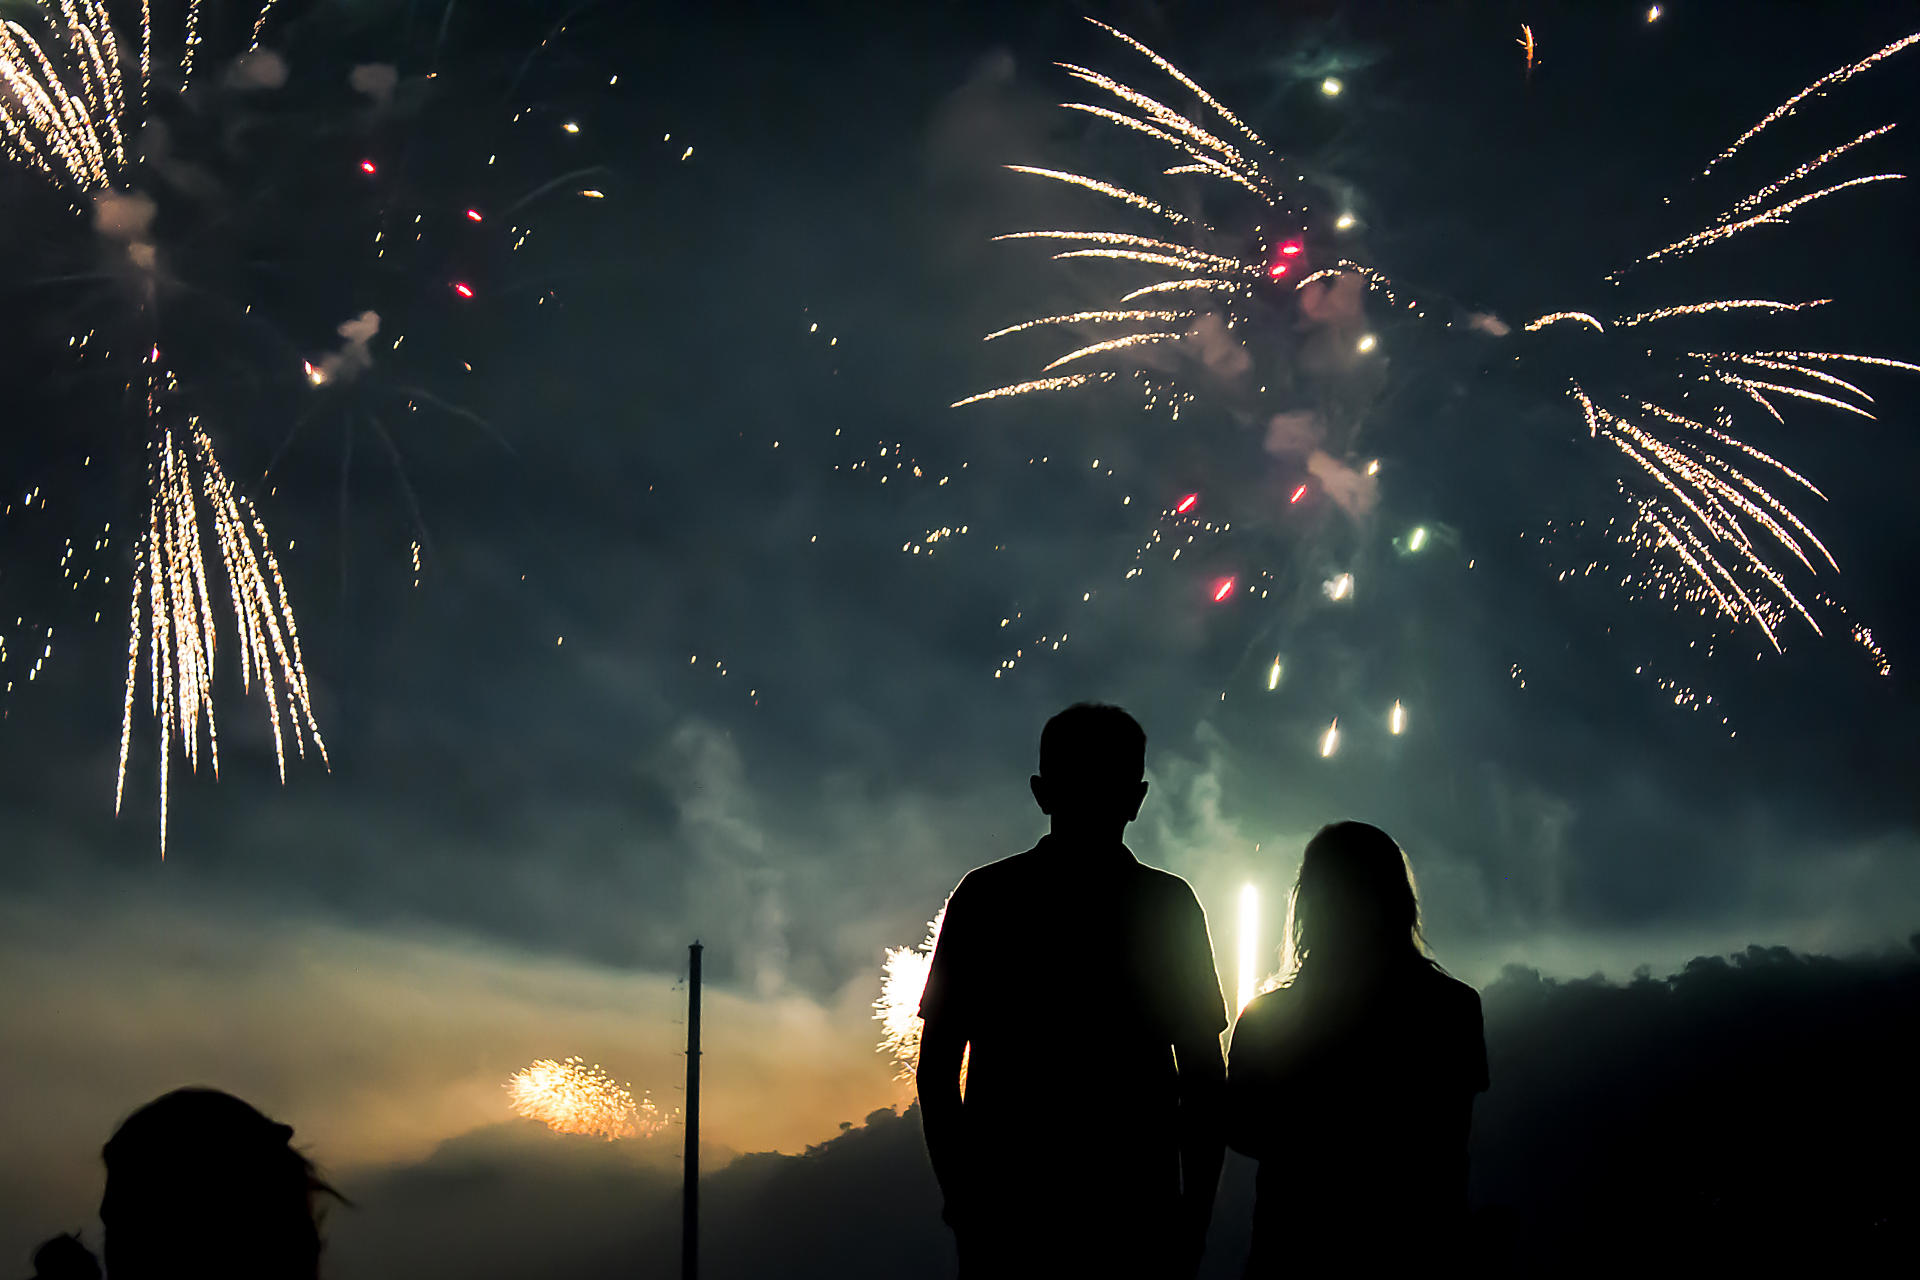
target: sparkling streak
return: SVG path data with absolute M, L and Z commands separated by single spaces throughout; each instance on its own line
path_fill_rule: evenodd
M 1174 211 L 1169 210 L 1145 196 L 1087 176 L 1061 171 L 1021 165 L 1005 165 L 1008 170 L 1043 177 L 1083 188 L 1155 214 L 1177 224 L 1191 224 L 1191 219 Z
M 1219 580 L 1216 584 L 1212 593 L 1212 601 L 1217 604 L 1225 601 L 1234 591 L 1235 579 L 1230 576 Z
M 1708 244 L 1728 239 L 1749 228 L 1760 225 L 1783 225 L 1789 220 L 1785 215 L 1798 208 L 1843 190 L 1862 185 L 1894 180 L 1902 180 L 1907 176 L 1900 173 L 1881 173 L 1853 178 L 1761 211 L 1739 221 L 1722 223 L 1683 238 L 1642 257 L 1638 261 L 1647 262 L 1673 256 L 1682 256 Z
M 1864 132 L 1846 143 L 1833 147 L 1799 166 L 1774 182 L 1744 198 L 1716 220 L 1725 222 L 1735 215 L 1762 202 L 1792 183 L 1806 176 L 1862 144 L 1883 135 L 1896 127 L 1892 122 Z
M 1916 32 L 1886 46 L 1872 55 L 1826 74 L 1784 102 L 1738 138 L 1704 168 L 1703 176 L 1733 156 L 1748 142 L 1778 120 L 1794 113 L 1801 102 L 1829 87 L 1838 85 L 1920 40 L 1920 32 Z
M 988 341 L 1042 326 L 1061 324 L 1094 323 L 1115 323 L 1133 321 L 1173 321 L 1191 318 L 1197 313 L 1192 311 L 1154 310 L 1100 310 L 1036 318 L 989 333 L 983 340 Z
M 1319 745 L 1319 753 L 1322 758 L 1327 758 L 1333 755 L 1337 749 L 1339 740 L 1338 725 L 1338 719 L 1336 716 L 1321 737 Z
M 1089 356 L 1140 345 L 1186 338 L 1186 333 L 1175 331 L 1155 331 L 1151 332 L 1126 335 L 1086 346 L 1061 356 L 1043 367 L 1043 372 L 1052 370 L 1068 362 Z
M 977 402 L 1038 392 L 1076 388 L 1091 382 L 1104 382 L 1116 376 L 1112 371 L 1097 371 L 1034 380 L 1002 387 L 973 395 L 951 404 L 949 408 L 957 408 Z
M 1615 321 L 1618 327 L 1628 327 L 1683 316 L 1707 314 L 1744 309 L 1760 309 L 1776 312 L 1792 312 L 1827 304 L 1833 299 L 1818 299 L 1799 302 L 1786 302 L 1762 299 L 1734 299 L 1709 301 L 1671 306 L 1620 318 Z
M 1276 690 L 1281 678 L 1283 670 L 1281 659 L 1276 656 L 1273 660 L 1269 670 L 1266 685 L 1267 691 L 1272 692 Z
M 1264 150 L 1267 146 L 1255 132 L 1197 83 L 1147 46 L 1122 31 L 1088 16 L 1087 20 L 1147 57 L 1155 66 L 1191 92 L 1217 115 L 1235 128 L 1254 144 Z
M 1190 250 L 1175 254 L 1154 253 L 1136 249 L 1115 247 L 1100 247 L 1065 251 L 1052 256 L 1057 260 L 1084 258 L 1101 258 L 1130 261 L 1190 269 L 1194 268 L 1237 271 L 1251 274 L 1244 265 L 1236 260 Z
M 1396 699 L 1389 715 L 1389 727 L 1390 733 L 1396 736 L 1401 735 L 1404 731 L 1406 723 L 1406 715 L 1404 707 L 1400 701 Z
M 1525 332 L 1535 332 L 1550 325 L 1567 321 L 1576 321 L 1584 323 L 1596 330 L 1604 332 L 1605 327 L 1601 321 L 1588 313 L 1577 311 L 1563 311 L 1546 314 L 1524 325 Z
M 1146 295 L 1153 294 L 1194 290 L 1221 292 L 1236 292 L 1245 290 L 1247 286 L 1244 281 L 1214 277 L 1200 278 L 1185 278 L 1159 282 L 1135 289 L 1123 295 L 1119 301 L 1129 302 Z
M 603 1138 L 609 1142 L 658 1134 L 667 1124 L 650 1098 L 636 1104 L 630 1089 L 614 1081 L 599 1065 L 589 1067 L 578 1056 L 560 1061 L 540 1059 L 510 1076 L 505 1083 L 510 1107 L 516 1115 L 539 1121 L 555 1132 Z

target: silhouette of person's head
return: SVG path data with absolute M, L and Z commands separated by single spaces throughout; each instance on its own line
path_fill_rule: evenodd
M 98 1262 L 75 1234 L 63 1234 L 48 1240 L 36 1249 L 32 1259 L 35 1268 L 33 1280 L 101 1280 L 101 1270 Z
M 1399 961 L 1425 959 L 1415 882 L 1406 855 L 1389 835 L 1375 826 L 1353 820 L 1326 825 L 1309 841 L 1289 905 L 1289 975 L 1295 979 L 1309 971 L 1353 974 L 1375 970 Z
M 1144 780 L 1145 732 L 1134 718 L 1117 706 L 1095 703 L 1078 703 L 1053 716 L 1043 728 L 1040 745 L 1040 771 L 1030 779 L 1032 792 L 1041 810 L 1051 818 L 1054 834 L 1077 839 L 1118 841 L 1126 825 L 1137 816 L 1149 786 Z
M 164 1095 L 138 1110 L 123 1123 L 103 1150 L 108 1175 L 100 1213 L 105 1229 L 105 1261 L 113 1280 L 145 1280 L 149 1277 L 190 1275 L 202 1280 L 313 1280 L 318 1274 L 321 1245 L 315 1202 L 320 1195 L 339 1196 L 316 1176 L 312 1163 L 289 1145 L 293 1132 L 230 1094 L 206 1088 L 184 1088 Z

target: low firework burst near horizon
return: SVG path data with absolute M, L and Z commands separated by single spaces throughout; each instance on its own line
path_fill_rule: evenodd
M 923 1024 L 918 1011 L 944 918 L 945 905 L 928 923 L 925 939 L 918 945 L 886 949 L 883 965 L 880 997 L 874 1003 L 875 1017 L 882 1029 L 878 1051 L 887 1054 L 895 1066 L 895 1079 L 910 1080 L 917 1069 Z
M 597 1064 L 589 1066 L 579 1057 L 570 1057 L 563 1060 L 541 1059 L 514 1073 L 504 1084 L 513 1113 L 542 1123 L 555 1132 L 601 1138 L 609 1141 L 656 1136 L 669 1123 L 649 1096 L 636 1103 L 630 1088 L 617 1083 Z

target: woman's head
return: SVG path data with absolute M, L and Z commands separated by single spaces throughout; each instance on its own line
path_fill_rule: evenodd
M 101 1207 L 107 1268 L 116 1280 L 142 1280 L 147 1276 L 251 1277 L 257 1280 L 308 1280 L 317 1275 L 321 1245 L 314 1203 L 319 1195 L 336 1193 L 316 1176 L 313 1165 L 289 1144 L 294 1130 L 271 1120 L 235 1096 L 207 1088 L 185 1088 L 166 1094 L 138 1110 L 124 1122 L 103 1150 L 108 1179 Z
M 1413 875 L 1404 853 L 1387 833 L 1367 823 L 1348 821 L 1325 826 L 1309 841 L 1290 901 L 1286 974 L 1295 979 L 1310 966 L 1317 972 L 1324 964 L 1336 970 L 1367 969 L 1400 960 L 1425 958 Z

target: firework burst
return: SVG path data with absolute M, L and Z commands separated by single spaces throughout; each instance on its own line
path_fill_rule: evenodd
M 1664 583 L 1670 574 L 1658 561 L 1679 565 L 1673 595 L 1711 615 L 1757 627 L 1775 652 L 1782 648 L 1781 625 L 1796 616 L 1817 634 L 1824 634 L 1812 610 L 1787 577 L 1792 563 L 1809 573 L 1839 569 L 1834 556 L 1774 486 L 1783 481 L 1821 501 L 1827 497 L 1801 473 L 1739 437 L 1739 421 L 1757 410 L 1781 424 L 1785 400 L 1796 400 L 1870 419 L 1873 396 L 1837 371 L 1852 366 L 1920 373 L 1920 365 L 1880 356 L 1807 350 L 1700 350 L 1697 338 L 1676 350 L 1660 349 L 1666 331 L 1737 311 L 1777 318 L 1828 304 L 1830 299 L 1737 298 L 1670 304 L 1616 317 L 1609 325 L 1585 311 L 1560 311 L 1541 316 L 1524 327 L 1530 332 L 1572 320 L 1646 353 L 1651 377 L 1600 393 L 1578 374 L 1567 382 L 1590 438 L 1606 442 L 1624 458 L 1629 519 L 1616 536 Z M 1794 212 L 1841 192 L 1904 178 L 1888 171 L 1853 177 L 1795 195 L 1792 189 L 1834 161 L 1887 134 L 1895 125 L 1886 123 L 1820 153 L 1722 209 L 1706 226 L 1639 257 L 1634 266 L 1671 261 L 1722 244 L 1757 227 L 1785 225 Z M 1794 113 L 1803 101 L 1864 71 L 1920 40 L 1915 34 L 1820 78 L 1762 119 L 1703 169 L 1705 178 L 1774 122 Z M 1685 412 L 1666 402 L 1676 384 L 1686 389 Z M 1610 336 L 1624 329 L 1641 329 L 1627 340 Z
M 513 1113 L 540 1122 L 555 1132 L 602 1138 L 611 1141 L 656 1136 L 669 1123 L 649 1096 L 636 1103 L 631 1089 L 616 1082 L 597 1064 L 589 1066 L 576 1056 L 562 1060 L 540 1059 L 510 1076 L 504 1084 Z
M 883 962 L 880 998 L 874 1002 L 875 1018 L 881 1025 L 880 1052 L 887 1054 L 895 1066 L 895 1079 L 909 1080 L 917 1069 L 923 1024 L 918 1011 L 945 913 L 944 905 L 928 924 L 926 936 L 917 947 L 888 948 Z

